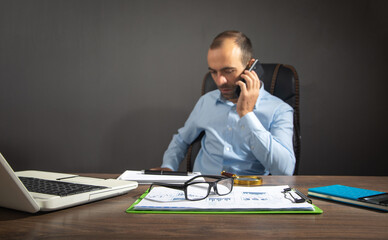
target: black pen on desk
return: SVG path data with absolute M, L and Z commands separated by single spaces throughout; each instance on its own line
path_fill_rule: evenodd
M 162 175 L 173 175 L 184 176 L 188 176 L 188 172 L 172 171 L 155 170 L 144 170 L 144 174 Z

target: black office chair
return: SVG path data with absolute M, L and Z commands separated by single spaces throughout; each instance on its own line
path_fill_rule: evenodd
M 294 175 L 297 175 L 300 162 L 301 138 L 300 132 L 299 111 L 299 79 L 296 71 L 293 66 L 281 64 L 261 64 L 264 71 L 263 76 L 259 79 L 264 82 L 264 89 L 281 99 L 290 105 L 294 110 L 294 124 L 293 145 L 296 161 Z M 204 134 L 203 132 L 190 146 L 186 155 L 187 171 L 192 171 L 193 169 L 195 159 L 201 147 L 201 140 Z M 217 87 L 210 73 L 207 73 L 204 78 L 202 85 L 202 95 L 210 91 L 217 89 Z

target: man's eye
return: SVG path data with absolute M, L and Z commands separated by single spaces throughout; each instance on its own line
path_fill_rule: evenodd
M 227 69 L 229 70 L 224 70 L 225 75 L 226 74 L 230 74 L 234 72 L 234 70 L 232 69 Z

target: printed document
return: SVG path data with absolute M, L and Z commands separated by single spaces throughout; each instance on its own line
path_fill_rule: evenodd
M 198 201 L 191 201 L 185 200 L 184 192 L 180 190 L 177 190 L 164 187 L 154 187 L 142 201 L 135 206 L 135 210 L 214 210 L 274 210 L 313 211 L 314 209 L 313 205 L 307 202 L 301 203 L 294 203 L 293 199 L 287 194 L 283 193 L 284 189 L 290 187 L 286 185 L 280 186 L 265 186 L 249 187 L 235 186 L 230 194 L 223 196 L 215 195 L 217 194 L 211 192 L 209 196 L 206 199 Z

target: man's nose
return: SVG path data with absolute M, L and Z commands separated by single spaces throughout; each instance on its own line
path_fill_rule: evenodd
M 215 80 L 216 85 L 220 86 L 226 83 L 227 83 L 227 79 L 222 74 L 218 73 L 217 72 L 217 76 L 216 74 L 214 81 Z

